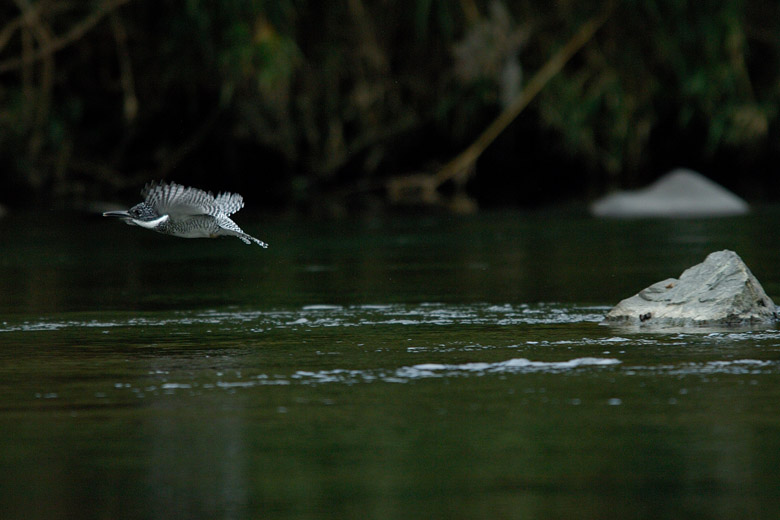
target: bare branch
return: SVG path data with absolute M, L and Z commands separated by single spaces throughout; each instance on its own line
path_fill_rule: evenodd
M 122 87 L 124 98 L 124 113 L 126 121 L 130 122 L 134 120 L 138 112 L 138 100 L 135 91 L 135 84 L 132 66 L 127 41 L 127 33 L 124 26 L 121 21 L 120 17 L 115 12 L 110 15 L 110 18 L 117 45 L 117 55 L 120 67 L 120 82 Z
M 602 14 L 584 23 L 579 30 L 531 79 L 512 104 L 507 107 L 483 132 L 473 143 L 460 154 L 444 166 L 436 175 L 438 184 L 442 184 L 448 180 L 465 180 L 473 170 L 472 166 L 482 153 L 525 108 L 547 84 L 554 77 L 560 72 L 568 61 L 590 40 L 611 14 L 614 3 L 610 2 Z
M 8 59 L 0 62 L 0 73 L 6 72 L 17 69 L 27 64 L 44 58 L 51 55 L 78 40 L 102 20 L 107 15 L 131 0 L 107 0 L 100 4 L 98 8 L 79 23 L 72 27 L 64 36 L 52 38 L 49 44 L 21 57 Z M 35 7 L 26 7 L 23 16 L 23 20 L 30 15 L 29 11 Z
M 45 14 L 50 17 L 75 8 L 74 5 L 68 2 L 57 2 L 53 4 L 44 1 L 40 1 L 26 9 L 22 9 L 22 13 L 16 18 L 5 25 L 0 31 L 0 53 L 17 31 L 27 24 L 32 17 L 39 17 L 45 8 Z

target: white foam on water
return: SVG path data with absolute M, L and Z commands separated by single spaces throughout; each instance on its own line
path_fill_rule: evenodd
M 221 388 L 245 388 L 250 387 L 257 386 L 257 382 L 253 381 L 245 381 L 229 382 L 219 381 L 215 384 Z
M 430 325 L 491 325 L 508 326 L 526 324 L 558 324 L 588 322 L 599 322 L 604 315 L 600 313 L 593 313 L 593 308 L 560 307 L 552 304 L 528 305 L 449 304 L 423 303 L 415 305 L 393 304 L 378 304 L 347 306 L 324 304 L 307 305 L 296 309 L 257 311 L 216 309 L 193 312 L 180 311 L 173 317 L 168 316 L 157 318 L 153 314 L 113 320 L 94 319 L 90 320 L 51 320 L 43 319 L 15 324 L 6 322 L 0 325 L 0 332 L 59 330 L 65 328 L 158 327 L 171 326 L 187 327 L 207 324 L 217 326 L 224 330 L 247 330 L 247 323 L 253 324 L 253 330 L 264 331 L 273 328 L 294 328 L 303 325 L 310 327 L 343 327 L 389 325 L 407 326 Z
M 693 363 L 688 366 L 701 373 L 718 373 L 741 374 L 746 374 L 761 373 L 765 368 L 778 366 L 775 362 L 750 359 L 739 359 L 741 360 L 719 361 L 711 361 L 703 363 Z
M 174 383 L 165 383 L 160 386 L 160 388 L 164 390 L 179 389 L 191 389 L 192 385 L 190 384 Z
M 327 304 L 306 305 L 296 309 L 248 310 L 213 309 L 204 311 L 182 311 L 157 318 L 154 313 L 111 320 L 96 318 L 80 320 L 42 319 L 15 323 L 3 322 L 0 326 L 0 332 L 35 332 L 77 328 L 152 327 L 182 327 L 212 325 L 226 331 L 235 330 L 247 331 L 247 323 L 256 331 L 301 327 L 346 327 L 382 325 L 403 326 L 436 325 L 442 326 L 459 325 L 492 325 L 507 326 L 527 324 L 558 324 L 602 321 L 603 314 L 590 307 L 564 307 L 554 304 L 529 305 L 525 304 L 457 304 L 423 303 L 414 305 L 377 303 L 375 304 L 346 306 Z
M 739 359 L 737 360 L 720 360 L 701 362 L 687 362 L 674 365 L 642 366 L 626 366 L 627 373 L 632 374 L 649 373 L 656 373 L 670 375 L 716 375 L 720 374 L 741 375 L 753 375 L 769 373 L 777 373 L 780 368 L 780 362 L 754 359 Z
M 524 358 L 516 358 L 501 362 L 490 363 L 480 362 L 457 364 L 420 364 L 402 368 L 397 371 L 396 376 L 412 379 L 424 377 L 432 377 L 448 375 L 485 374 L 525 373 L 534 372 L 559 372 L 587 366 L 597 367 L 621 364 L 620 360 L 612 358 L 602 358 L 584 357 L 563 361 L 546 362 L 542 361 L 534 361 Z
M 394 370 L 380 369 L 361 369 L 298 370 L 289 376 L 261 374 L 246 380 L 229 382 L 222 380 L 215 385 L 222 389 L 245 388 L 259 386 L 301 384 L 306 385 L 329 384 L 354 384 L 378 382 L 393 383 L 406 383 L 418 379 L 466 376 L 479 376 L 491 374 L 516 374 L 546 372 L 551 373 L 559 373 L 586 367 L 602 367 L 620 364 L 620 360 L 608 358 L 578 358 L 566 361 L 551 362 L 533 361 L 521 357 L 497 363 L 478 362 L 459 364 L 446 364 L 430 363 L 398 368 Z M 189 385 L 168 383 L 160 387 L 164 389 L 190 388 Z
M 629 377 L 638 376 L 667 376 L 696 375 L 707 377 L 719 374 L 753 375 L 758 374 L 777 373 L 780 368 L 780 362 L 752 359 L 722 360 L 649 366 L 631 366 L 618 359 L 609 357 L 578 357 L 567 360 L 555 361 L 542 361 L 525 358 L 514 358 L 497 362 L 441 363 L 423 363 L 392 369 L 357 369 L 341 368 L 326 370 L 298 370 L 291 374 L 257 374 L 245 379 L 229 380 L 223 376 L 214 384 L 183 383 L 167 382 L 159 385 L 160 390 L 170 393 L 180 390 L 190 390 L 196 387 L 200 390 L 219 389 L 230 391 L 273 385 L 313 385 L 336 384 L 352 385 L 381 382 L 396 384 L 403 384 L 419 380 L 461 377 L 512 376 L 521 377 L 526 374 L 539 374 L 562 375 L 585 373 L 601 370 L 613 370 L 618 374 Z M 137 388 L 130 384 L 118 383 L 114 385 L 116 390 L 127 390 L 140 394 L 152 392 L 156 387 Z M 614 406 L 622 404 L 620 398 L 612 397 L 606 403 Z
M 332 383 L 353 384 L 361 382 L 371 382 L 379 379 L 375 371 L 367 370 L 333 369 L 335 370 L 311 371 L 297 371 L 290 378 L 302 384 L 319 384 Z

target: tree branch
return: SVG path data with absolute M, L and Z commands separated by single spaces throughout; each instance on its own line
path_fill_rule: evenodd
M 438 186 L 449 180 L 465 180 L 473 170 L 473 165 L 484 151 L 527 106 L 546 85 L 549 81 L 559 73 L 570 59 L 589 41 L 608 18 L 614 5 L 612 1 L 600 15 L 584 23 L 576 34 L 535 74 L 513 102 L 493 121 L 473 143 L 456 157 L 439 170 L 435 176 Z
M 11 58 L 0 62 L 0 73 L 16 70 L 28 64 L 49 56 L 62 49 L 81 38 L 107 15 L 131 0 L 104 0 L 97 9 L 73 27 L 63 36 L 52 38 L 45 47 L 40 47 L 33 52 L 27 54 L 17 58 Z M 31 15 L 30 11 L 36 9 L 34 5 L 24 9 L 21 21 L 11 23 L 12 30 L 7 33 L 8 27 L 4 28 L 0 36 L 10 39 L 10 34 L 20 25 L 25 23 L 24 19 Z M 1 39 L 0 43 L 4 43 Z

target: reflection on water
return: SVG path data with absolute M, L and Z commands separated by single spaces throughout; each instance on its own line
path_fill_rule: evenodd
M 12 215 L 0 221 L 0 239 L 5 247 L 0 258 L 0 313 L 112 310 L 171 310 L 246 305 L 258 308 L 320 304 L 342 305 L 438 302 L 542 303 L 556 302 L 610 305 L 657 280 L 677 275 L 715 250 L 727 248 L 738 252 L 772 295 L 778 284 L 773 278 L 778 260 L 776 213 L 744 217 L 701 221 L 606 221 L 573 216 L 504 214 L 468 218 L 430 217 L 331 223 L 285 222 L 249 224 L 254 232 L 269 236 L 270 249 L 243 248 L 226 240 L 175 239 L 104 220 L 42 214 Z
M 0 460 L 0 508 L 3 518 L 135 517 L 150 518 L 412 518 L 641 517 L 774 518 L 780 507 L 780 420 L 776 413 L 780 387 L 780 333 L 774 330 L 643 333 L 598 325 L 610 305 L 661 278 L 674 276 L 715 249 L 736 249 L 775 300 L 779 281 L 777 233 L 766 215 L 707 221 L 601 221 L 574 216 L 505 214 L 469 218 L 431 217 L 341 224 L 281 222 L 244 226 L 269 238 L 266 252 L 228 241 L 178 240 L 92 219 L 25 215 L 0 221 Z

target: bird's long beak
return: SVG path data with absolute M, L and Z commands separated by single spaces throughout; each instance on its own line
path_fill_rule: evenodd
M 108 211 L 103 213 L 104 218 L 105 217 L 114 217 L 127 219 L 132 217 L 131 216 L 128 211 Z

